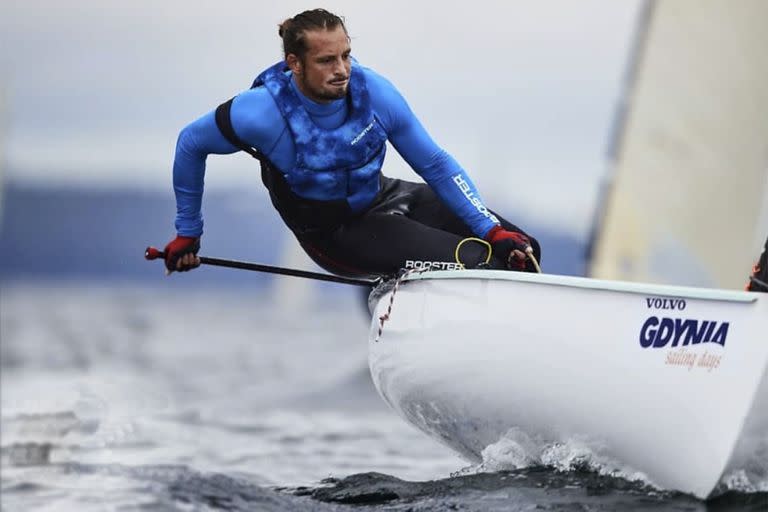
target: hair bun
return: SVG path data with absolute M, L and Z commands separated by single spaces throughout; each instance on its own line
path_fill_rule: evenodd
M 285 33 L 290 29 L 290 25 L 292 24 L 292 18 L 288 18 L 281 23 L 279 24 L 278 33 L 281 38 L 283 38 Z

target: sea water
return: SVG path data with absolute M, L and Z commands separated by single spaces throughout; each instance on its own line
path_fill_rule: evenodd
M 2 462 L 2 511 L 200 510 L 350 510 L 362 507 L 380 510 L 767 510 L 768 490 L 763 482 L 730 476 L 710 502 L 654 488 L 641 474 L 622 473 L 620 464 L 596 459 L 575 441 L 541 450 L 513 432 L 485 450 L 483 463 L 471 465 L 405 423 L 384 405 L 373 387 L 367 369 L 368 318 L 360 294 L 330 284 L 313 288 L 309 300 L 283 300 L 269 289 L 145 287 L 127 284 L 45 282 L 4 285 L 0 291 L 0 322 Z

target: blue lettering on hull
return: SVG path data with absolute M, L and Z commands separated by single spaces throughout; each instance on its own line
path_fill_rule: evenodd
M 651 316 L 646 320 L 641 329 L 639 337 L 640 345 L 644 348 L 661 348 L 669 345 L 670 347 L 693 345 L 705 343 L 715 343 L 724 347 L 728 334 L 729 322 L 720 322 L 709 320 L 683 319 Z

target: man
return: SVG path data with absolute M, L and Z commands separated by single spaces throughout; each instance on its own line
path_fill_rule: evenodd
M 263 71 L 250 88 L 183 129 L 177 143 L 173 174 L 177 206 L 176 228 L 178 236 L 165 247 L 167 271 L 187 271 L 199 265 L 198 253 L 203 227 L 201 204 L 207 154 L 229 154 L 243 149 L 260 161 L 263 180 L 274 206 L 310 257 L 332 273 L 355 276 L 391 275 L 403 268 L 445 268 L 478 267 L 531 271 L 534 267 L 525 250 L 540 258 L 539 242 L 486 208 L 468 175 L 452 157 L 434 143 L 392 83 L 352 59 L 349 38 L 342 19 L 323 9 L 301 12 L 279 25 L 286 59 Z M 384 177 L 381 172 L 387 139 L 426 183 L 419 184 Z
M 763 250 L 753 268 L 748 282 L 746 288 L 749 291 L 768 292 L 768 239 L 767 237 Z

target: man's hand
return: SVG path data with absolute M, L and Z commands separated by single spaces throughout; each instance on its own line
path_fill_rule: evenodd
M 494 254 L 503 259 L 506 263 L 508 269 L 522 271 L 526 270 L 526 251 L 530 246 L 530 241 L 527 236 L 518 232 L 508 231 L 500 226 L 496 226 L 490 230 L 486 236 L 486 240 L 492 244 Z
M 191 270 L 200 266 L 200 260 L 197 254 L 200 248 L 200 239 L 196 237 L 177 236 L 174 240 L 167 244 L 164 250 L 165 254 L 165 263 L 167 274 L 176 271 L 182 272 Z

